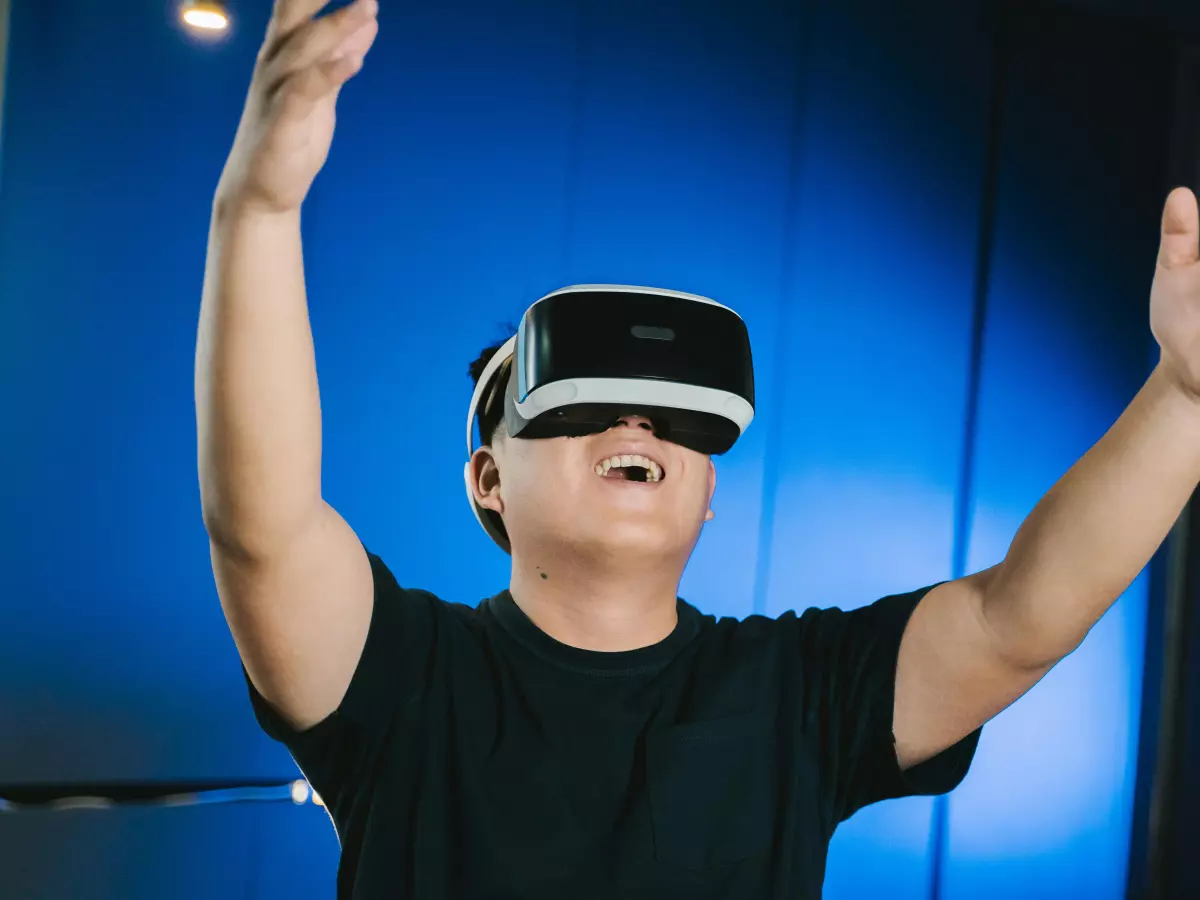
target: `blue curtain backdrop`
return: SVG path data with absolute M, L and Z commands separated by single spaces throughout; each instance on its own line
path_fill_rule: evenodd
M 1032 11 L 1011 21 L 1005 41 L 984 5 L 953 0 L 767 0 L 382 2 L 382 34 L 363 74 L 342 94 L 339 137 L 305 212 L 311 310 L 325 407 L 327 496 L 406 583 L 469 603 L 504 586 L 508 567 L 474 522 L 460 489 L 468 362 L 536 297 L 568 282 L 648 283 L 715 296 L 743 313 L 751 329 L 760 395 L 757 423 L 719 466 L 716 513 L 684 578 L 683 595 L 712 612 L 741 616 L 818 605 L 855 606 L 995 562 L 1038 497 L 1114 420 L 1148 372 L 1146 308 L 1162 196 L 1171 63 L 1163 40 L 1114 20 Z M 270 7 L 267 0 L 233 2 L 234 30 L 220 42 L 200 42 L 179 29 L 169 0 L 13 0 L 0 183 L 0 467 L 0 784 L 291 779 L 297 771 L 285 752 L 258 733 L 211 581 L 196 489 L 192 359 L 209 205 Z M 1140 579 L 1076 654 L 986 730 L 974 770 L 945 808 L 919 798 L 868 808 L 841 828 L 830 854 L 827 894 L 833 900 L 1085 896 L 1099 900 L 1123 896 L 1142 677 L 1146 588 Z M 283 801 L 179 808 L 0 813 L 0 872 L 18 897 L 331 897 L 337 842 L 322 809 Z

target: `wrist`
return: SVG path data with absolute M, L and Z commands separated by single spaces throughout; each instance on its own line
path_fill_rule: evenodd
M 1189 432 L 1194 425 L 1196 437 L 1200 437 L 1200 394 L 1184 381 L 1166 360 L 1160 359 L 1149 377 L 1148 385 L 1161 400 L 1166 403 L 1178 423 L 1188 426 Z
M 293 229 L 298 227 L 301 211 L 299 207 L 292 209 L 278 209 L 257 201 L 243 192 L 218 189 L 213 201 L 212 212 L 212 223 L 214 227 L 222 229 L 249 227 L 268 229 Z

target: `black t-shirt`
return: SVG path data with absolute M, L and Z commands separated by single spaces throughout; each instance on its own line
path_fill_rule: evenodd
M 680 600 L 675 631 L 655 646 L 607 654 L 568 647 L 536 628 L 505 591 L 473 608 L 400 587 L 379 557 L 371 556 L 376 589 L 372 621 L 359 665 L 340 708 L 322 723 L 297 734 L 250 687 L 254 710 L 266 733 L 284 743 L 329 809 L 342 845 L 338 897 L 398 900 L 609 900 L 711 898 L 814 900 L 821 895 L 828 844 L 837 824 L 865 805 L 888 798 L 949 791 L 966 775 L 979 732 L 921 766 L 900 772 L 892 738 L 894 675 L 902 631 L 925 590 L 889 597 L 852 612 L 830 609 L 738 620 L 704 615 Z

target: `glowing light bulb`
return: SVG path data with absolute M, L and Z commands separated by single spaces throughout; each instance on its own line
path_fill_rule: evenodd
M 305 780 L 297 780 L 291 784 L 291 798 L 296 805 L 303 805 L 309 798 L 309 786 Z
M 226 31 L 229 24 L 229 17 L 220 3 L 198 0 L 184 4 L 181 13 L 182 21 L 192 28 L 203 31 L 216 32 Z

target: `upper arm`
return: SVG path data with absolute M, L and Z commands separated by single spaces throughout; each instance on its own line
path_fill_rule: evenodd
M 210 541 L 213 572 L 224 612 L 245 669 L 256 690 L 297 731 L 317 724 L 338 708 L 356 671 L 370 627 L 374 597 L 373 574 L 368 554 L 349 525 L 328 505 L 322 504 L 320 513 L 309 526 L 278 551 L 265 558 L 248 558 Z
M 1049 671 L 1049 666 L 1028 667 L 1008 660 L 1000 652 L 983 614 L 983 592 L 995 569 L 990 569 L 968 577 L 940 584 L 929 591 L 915 608 L 902 637 L 896 670 L 893 727 L 900 767 L 909 768 L 942 752 L 973 732 L 1018 699 Z

